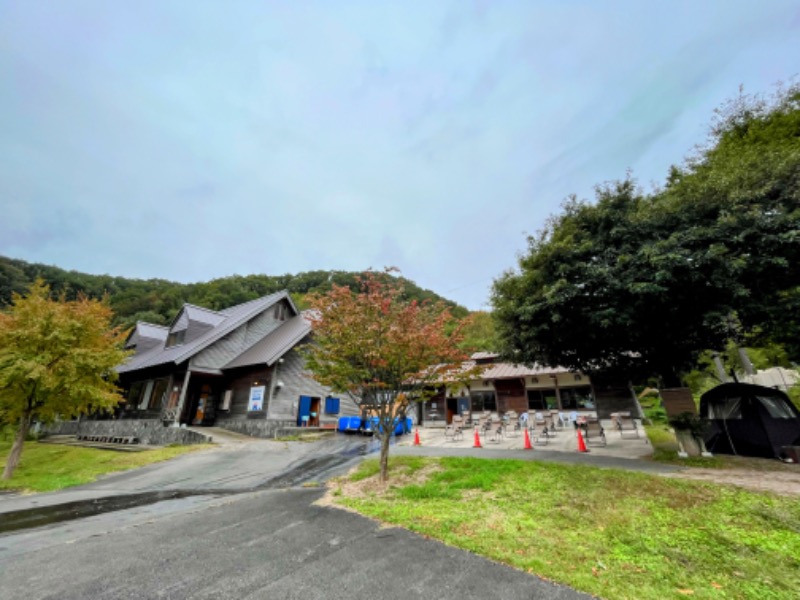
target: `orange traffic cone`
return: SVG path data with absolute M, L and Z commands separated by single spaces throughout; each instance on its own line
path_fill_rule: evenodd
M 588 452 L 588 450 L 584 441 L 580 428 L 577 429 L 578 447 L 578 452 Z
M 482 447 L 479 434 L 478 429 L 479 428 L 475 427 L 474 432 L 474 443 L 473 447 L 476 448 L 482 448 Z
M 415 446 L 420 446 L 421 444 L 418 431 L 418 428 L 415 429 L 415 434 L 413 444 Z
M 524 449 L 527 450 L 532 450 L 533 448 L 531 444 L 531 442 L 528 429 L 526 426 L 524 430 L 525 431 L 524 436 Z

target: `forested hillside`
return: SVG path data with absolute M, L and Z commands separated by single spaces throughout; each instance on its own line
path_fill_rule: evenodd
M 139 320 L 167 325 L 185 302 L 213 309 L 221 309 L 285 289 L 291 293 L 294 300 L 303 308 L 303 297 L 310 292 L 324 292 L 334 284 L 356 287 L 358 273 L 339 271 L 314 271 L 276 276 L 260 275 L 234 275 L 205 282 L 184 284 L 161 279 L 132 279 L 107 275 L 92 275 L 0 256 L 0 309 L 10 303 L 13 292 L 23 293 L 36 278 L 42 278 L 51 288 L 54 295 L 65 293 L 69 300 L 81 293 L 96 299 L 108 293 L 116 324 L 129 327 Z M 402 278 L 408 299 L 443 301 L 451 307 L 454 315 L 460 318 L 466 316 L 468 311 L 454 303 L 418 286 L 412 281 Z

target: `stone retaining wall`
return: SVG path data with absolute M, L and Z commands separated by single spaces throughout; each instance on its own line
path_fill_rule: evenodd
M 272 438 L 276 437 L 279 431 L 288 427 L 296 427 L 296 422 L 291 420 L 271 420 L 269 421 L 261 419 L 218 419 L 215 421 L 215 426 L 223 429 L 257 438 Z
M 184 445 L 208 443 L 208 437 L 190 430 L 163 425 L 162 421 L 155 419 L 142 420 L 138 419 L 128 420 L 98 421 L 73 421 L 57 422 L 49 425 L 44 428 L 45 433 L 53 435 L 77 435 L 119 437 L 135 437 L 143 445 L 162 446 L 175 444 Z

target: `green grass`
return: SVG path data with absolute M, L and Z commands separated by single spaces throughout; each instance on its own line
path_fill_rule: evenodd
M 11 479 L 7 480 L 0 479 L 0 490 L 17 490 L 27 492 L 53 491 L 95 481 L 99 476 L 118 471 L 122 471 L 169 459 L 207 446 L 173 446 L 138 452 L 124 452 L 55 445 L 29 441 L 24 444 L 21 460 Z M 4 467 L 11 445 L 11 441 L 0 441 L 0 462 Z
M 679 447 L 674 433 L 666 423 L 656 423 L 644 427 L 653 448 L 653 453 L 651 457 L 653 461 L 687 467 L 720 468 L 726 467 L 725 459 L 717 456 L 709 457 L 703 457 L 699 456 L 683 458 L 678 456 Z
M 364 480 L 377 474 L 376 461 L 368 461 L 349 479 L 361 484 L 340 483 L 334 494 L 335 501 L 382 521 L 395 524 L 526 571 L 605 598 L 663 599 L 668 598 L 748 598 L 771 599 L 796 598 L 800 583 L 800 503 L 796 499 L 745 491 L 732 487 L 580 466 L 521 461 L 460 458 L 424 459 L 416 457 L 413 466 L 397 458 L 391 459 L 390 487 L 383 489 Z M 357 493 L 348 490 L 350 485 L 359 486 Z M 418 476 L 409 479 L 410 470 Z

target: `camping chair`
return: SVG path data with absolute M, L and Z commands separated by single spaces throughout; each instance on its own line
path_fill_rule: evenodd
M 461 416 L 463 417 L 465 427 L 466 426 L 471 426 L 472 424 L 471 411 L 464 411 Z
M 536 429 L 540 429 L 549 437 L 555 434 L 555 428 L 551 417 L 548 413 L 536 412 L 535 415 L 535 425 Z
M 635 420 L 630 415 L 630 413 L 619 413 L 616 418 L 616 424 L 622 439 L 626 433 L 632 432 L 636 438 L 639 438 L 639 432 Z
M 452 419 L 452 425 L 454 426 L 462 432 L 465 427 L 465 425 L 463 417 L 459 415 L 454 415 Z
M 504 425 L 505 433 L 509 435 L 514 435 L 518 434 L 521 430 L 518 414 L 514 411 L 510 411 L 506 412 L 506 419 Z
M 481 435 L 485 436 L 488 432 L 491 424 L 491 418 L 487 415 L 482 415 L 479 419 L 478 425 Z
M 494 414 L 491 419 L 490 426 L 491 437 L 489 441 L 498 442 L 502 439 L 504 431 L 504 425 L 503 420 L 499 417 L 501 416 Z
M 538 420 L 535 418 L 529 418 L 529 430 L 531 439 L 534 444 L 546 445 L 549 440 L 549 436 L 548 429 L 543 420 Z
M 569 423 L 570 422 L 573 426 L 576 431 L 578 427 L 578 415 L 577 411 L 571 411 L 568 416 Z
M 447 441 L 456 441 L 464 438 L 463 437 L 462 430 L 454 425 L 450 424 L 445 427 L 444 434 Z
M 536 422 L 535 411 L 529 410 L 528 413 L 527 426 L 531 433 L 533 433 L 533 432 L 536 427 Z
M 606 439 L 604 431 L 599 421 L 600 420 L 588 420 L 584 428 L 585 440 L 587 444 L 593 444 L 605 446 L 606 444 Z
M 558 428 L 560 421 L 559 412 L 556 410 L 551 410 L 547 419 L 550 433 L 554 434 Z

